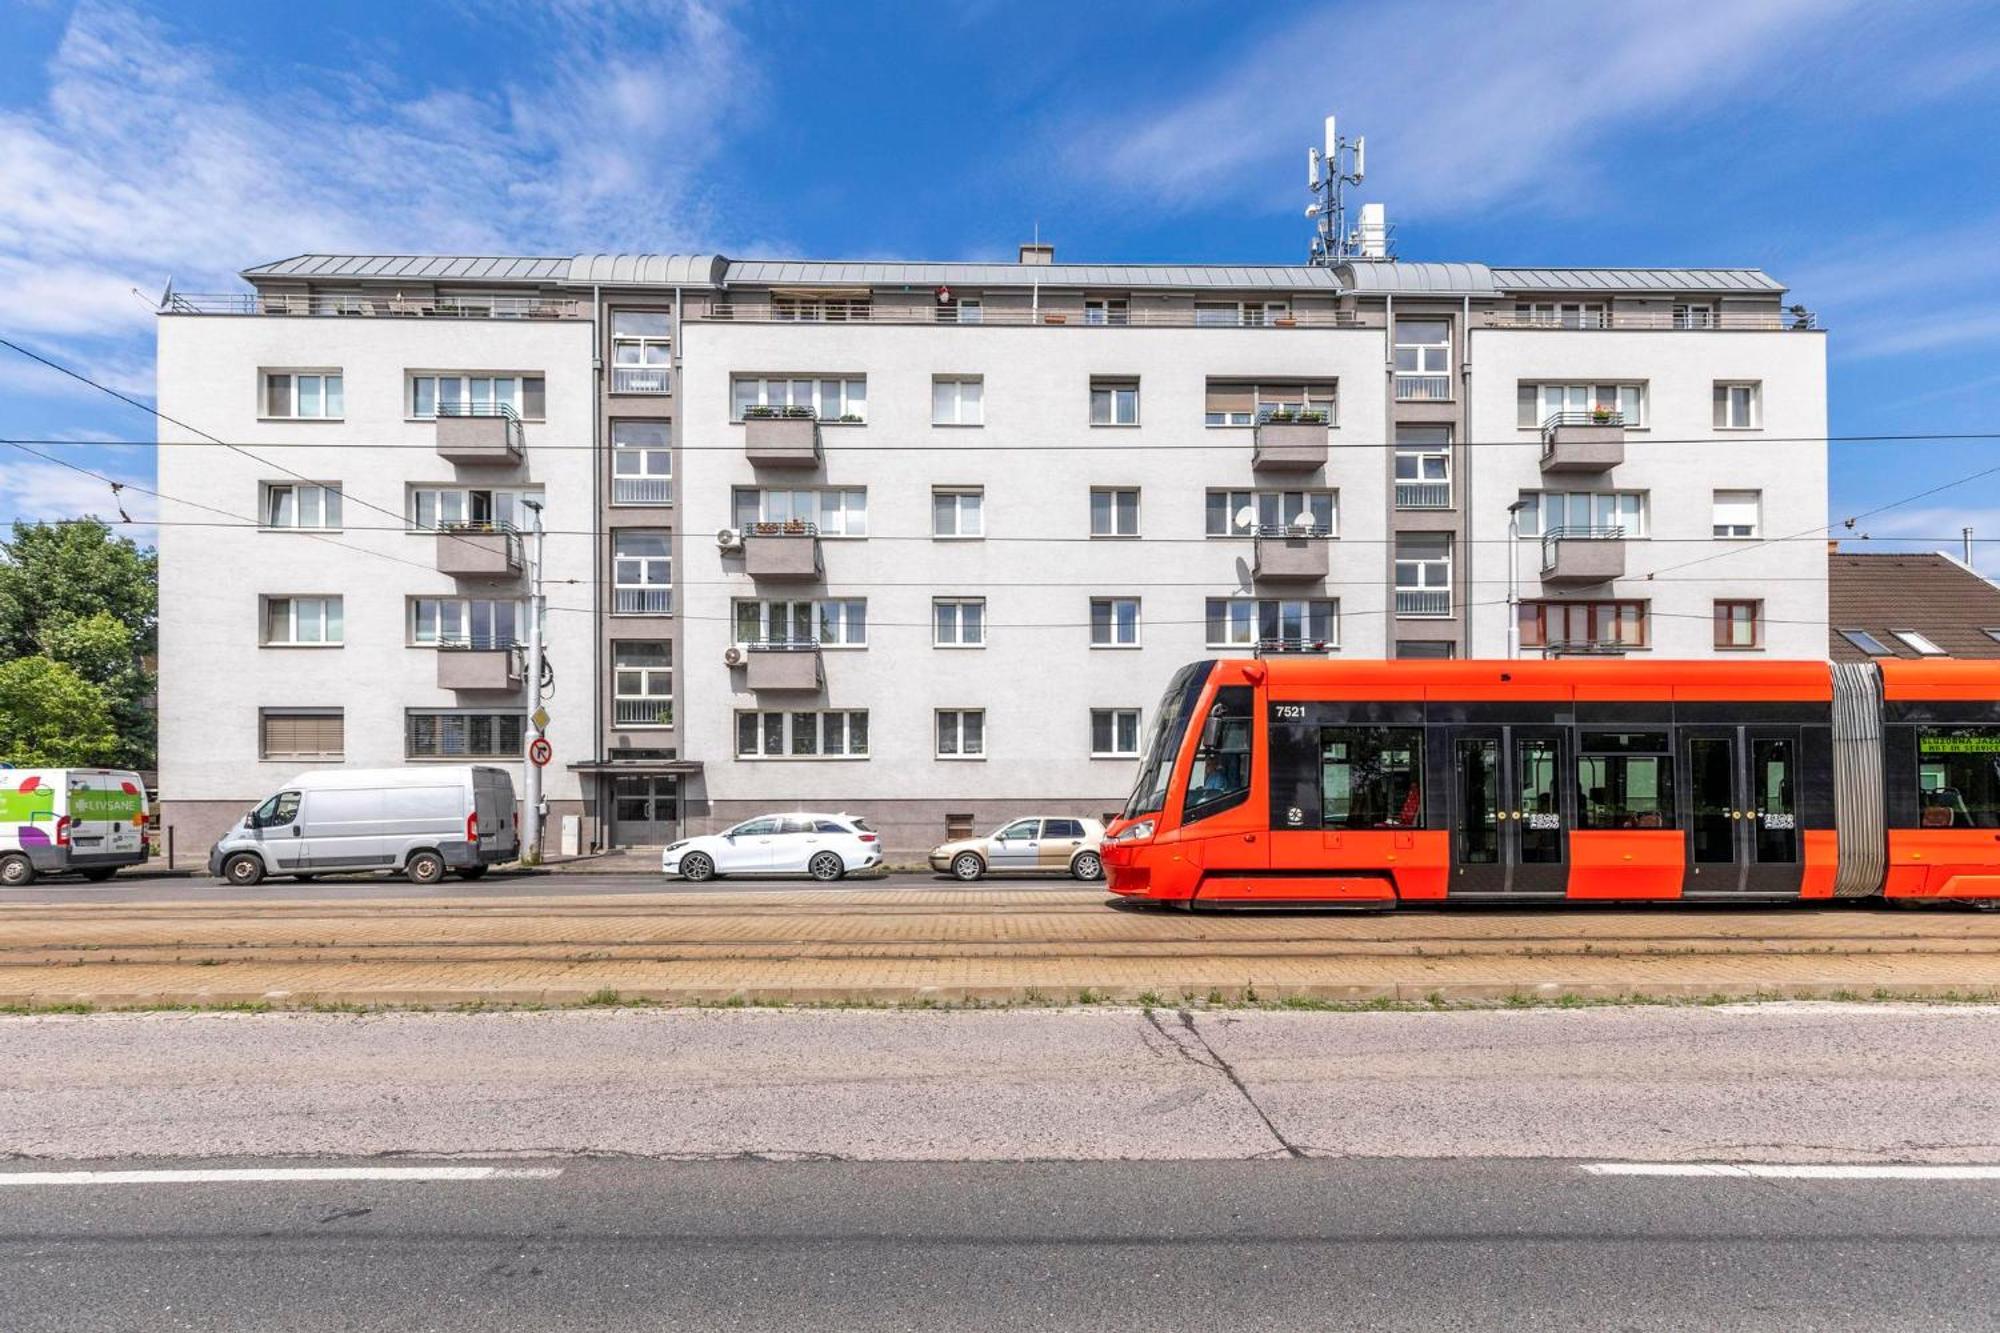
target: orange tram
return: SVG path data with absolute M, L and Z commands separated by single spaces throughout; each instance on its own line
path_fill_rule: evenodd
M 2000 905 L 2000 662 L 1886 660 L 1872 663 L 1594 660 L 1394 662 L 1264 659 L 1195 661 L 1177 672 L 1159 705 L 1129 805 L 1108 830 L 1103 855 L 1111 891 L 1131 899 L 1201 907 L 1384 907 L 1422 901 L 1769 901 L 1871 897 Z

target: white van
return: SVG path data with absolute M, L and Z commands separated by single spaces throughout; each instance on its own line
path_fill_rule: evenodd
M 215 844 L 209 857 L 208 872 L 239 886 L 255 885 L 268 874 L 286 874 L 305 881 L 321 874 L 374 870 L 400 871 L 414 884 L 435 884 L 449 869 L 467 880 L 479 878 L 491 864 L 517 859 L 519 845 L 514 793 L 508 771 L 494 766 L 466 765 L 369 770 L 333 769 L 303 773 L 264 801 Z
M 143 781 L 136 772 L 102 769 L 37 768 L 33 769 L 0 769 L 0 888 L 28 885 L 40 874 L 76 871 L 92 881 L 108 879 L 119 867 L 143 863 L 148 855 L 146 833 L 150 811 Z

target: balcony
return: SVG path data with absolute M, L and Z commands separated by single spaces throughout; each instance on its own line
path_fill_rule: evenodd
M 1557 412 L 1545 420 L 1541 428 L 1543 445 L 1540 461 L 1541 470 L 1546 473 L 1602 472 L 1623 463 L 1626 422 L 1621 413 L 1603 411 Z
M 519 535 L 507 525 L 486 522 L 462 522 L 443 525 L 437 530 L 436 564 L 439 571 L 446 574 L 466 577 L 519 575 L 524 565 Z
M 611 393 L 621 395 L 667 395 L 671 393 L 671 369 L 665 366 L 613 366 L 612 371 Z
M 512 407 L 504 403 L 439 403 L 436 412 L 436 450 L 439 456 L 456 463 L 479 464 L 512 464 L 520 461 L 523 451 L 523 431 L 520 419 Z
M 1420 375 L 1399 373 L 1394 376 L 1394 396 L 1398 402 L 1448 402 L 1452 400 L 1452 384 L 1450 375 Z
M 672 699 L 645 697 L 619 697 L 614 700 L 614 725 L 621 728 L 661 728 L 672 727 L 674 723 L 674 709 Z
M 821 461 L 819 423 L 809 408 L 753 409 L 746 412 L 744 422 L 746 459 L 753 465 L 788 467 L 814 467 Z
M 1782 308 L 1774 306 L 1761 309 L 1687 312 L 1678 315 L 1670 311 L 1595 311 L 1584 317 L 1535 314 L 1489 315 L 1484 328 L 1561 331 L 1610 329 L 1702 332 L 1717 331 L 1820 331 L 1816 314 L 1801 305 Z
M 1452 507 L 1451 486 L 1450 481 L 1397 481 L 1394 487 L 1395 508 L 1409 510 L 1444 510 Z
M 1623 577 L 1625 570 L 1624 529 L 1618 526 L 1556 527 L 1543 534 L 1541 541 L 1541 579 L 1546 584 L 1596 584 Z
M 1449 589 L 1427 588 L 1396 588 L 1395 593 L 1395 614 L 1401 617 L 1420 618 L 1448 618 L 1451 614 L 1451 593 Z
M 440 641 L 437 646 L 437 684 L 440 689 L 477 691 L 518 689 L 522 683 L 521 664 L 517 646 L 512 641 L 487 638 L 467 638 Z
M 766 639 L 749 641 L 745 646 L 746 686 L 753 691 L 817 691 L 822 684 L 821 657 L 818 639 Z
M 1018 308 L 983 307 L 976 322 L 964 317 L 959 309 L 946 316 L 931 301 L 913 305 L 878 305 L 867 299 L 825 300 L 776 298 L 769 300 L 719 301 L 685 315 L 689 322 L 792 323 L 951 324 L 955 327 L 1037 327 L 1059 329 L 1145 327 L 1216 327 L 1209 313 L 1185 309 L 1154 309 L 1131 305 L 1110 309 L 1057 308 L 1045 298 L 1041 305 Z M 1292 309 L 1281 315 L 1230 316 L 1222 326 L 1272 330 L 1354 328 L 1364 327 L 1355 311 Z
M 791 519 L 785 522 L 761 522 L 752 526 L 744 535 L 745 570 L 751 577 L 777 581 L 810 581 L 818 578 L 821 572 L 819 541 L 816 524 Z
M 1326 413 L 1317 411 L 1295 412 L 1280 411 L 1267 414 L 1256 424 L 1252 463 L 1253 467 L 1279 471 L 1308 471 L 1324 466 L 1328 459 L 1330 424 Z
M 538 295 L 454 295 L 408 294 L 401 291 L 371 291 L 346 293 L 276 292 L 213 294 L 171 292 L 159 309 L 164 315 L 325 316 L 401 318 L 562 319 L 582 318 L 586 313 L 577 299 Z
M 1260 525 L 1256 531 L 1254 577 L 1261 580 L 1279 582 L 1296 582 L 1324 580 L 1329 572 L 1329 534 L 1323 530 L 1295 525 Z

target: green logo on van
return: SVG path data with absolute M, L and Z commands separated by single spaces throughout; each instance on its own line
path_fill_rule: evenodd
M 76 823 L 115 821 L 134 822 L 142 811 L 144 798 L 137 793 L 88 788 L 70 790 L 70 819 Z

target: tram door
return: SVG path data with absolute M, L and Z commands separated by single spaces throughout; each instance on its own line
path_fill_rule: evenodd
M 1453 871 L 1450 893 L 1562 896 L 1567 891 L 1570 784 L 1565 782 L 1567 738 L 1558 728 L 1496 727 L 1462 730 L 1455 738 L 1453 789 Z
M 1685 768 L 1687 859 L 1684 892 L 1688 894 L 1736 893 L 1796 894 L 1802 877 L 1802 842 L 1797 823 L 1798 729 L 1778 727 L 1707 727 L 1681 729 L 1682 762 Z

